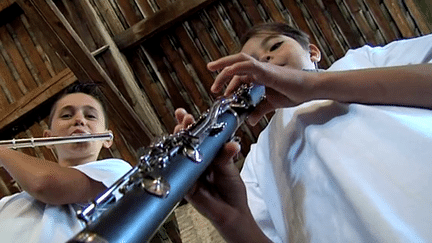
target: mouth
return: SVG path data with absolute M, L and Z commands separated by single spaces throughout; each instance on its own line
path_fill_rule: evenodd
M 71 136 L 76 136 L 85 135 L 89 135 L 92 133 L 79 129 L 77 129 L 73 131 L 70 135 Z

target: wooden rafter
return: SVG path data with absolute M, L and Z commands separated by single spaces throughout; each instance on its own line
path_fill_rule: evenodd
M 114 39 L 120 50 L 123 50 L 135 47 L 149 38 L 162 31 L 197 11 L 215 1 L 213 0 L 189 0 L 187 1 L 176 1 L 167 5 L 167 6 L 153 15 L 147 18 L 142 20 L 115 37 Z
M 24 97 L 17 102 L 8 107 L 1 112 L 0 117 L 0 130 L 2 129 L 24 115 L 50 98 L 55 95 L 69 85 L 76 81 L 77 79 L 74 75 L 71 70 L 67 68 L 49 80 L 45 82 L 40 86 L 33 90 Z

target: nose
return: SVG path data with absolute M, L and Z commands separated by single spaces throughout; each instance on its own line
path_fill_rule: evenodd
M 273 58 L 273 56 L 269 54 L 264 54 L 260 59 L 261 62 L 268 62 L 272 60 Z
M 85 119 L 83 114 L 78 113 L 78 114 L 75 115 L 74 121 L 75 121 L 74 125 L 77 126 L 84 126 L 85 124 Z

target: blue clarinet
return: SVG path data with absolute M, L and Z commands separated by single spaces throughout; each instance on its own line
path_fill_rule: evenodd
M 89 206 L 78 212 L 78 218 L 86 222 L 86 227 L 68 242 L 95 242 L 100 243 L 135 242 L 146 242 L 151 239 L 163 223 L 206 169 L 226 142 L 232 140 L 236 131 L 248 115 L 264 97 L 265 91 L 264 86 L 244 85 L 231 96 L 218 98 L 209 110 L 200 117 L 194 124 L 179 132 L 162 138 L 149 147 L 141 149 L 138 164 L 121 178 L 103 194 L 94 200 Z M 101 208 L 108 208 L 100 214 Z M 116 202 L 115 195 L 119 198 Z

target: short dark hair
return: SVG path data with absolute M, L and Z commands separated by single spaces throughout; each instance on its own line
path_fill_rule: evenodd
M 64 97 L 70 94 L 77 93 L 83 93 L 91 96 L 97 100 L 100 103 L 104 117 L 105 121 L 105 127 L 108 128 L 108 118 L 107 116 L 105 98 L 100 88 L 101 84 L 90 82 L 78 82 L 71 85 L 64 90 L 58 97 L 52 107 L 50 112 L 49 119 L 49 123 L 48 125 L 50 129 L 51 127 L 53 118 L 55 110 L 57 106 L 58 101 Z
M 259 24 L 254 26 L 250 29 L 242 36 L 241 41 L 242 46 L 251 38 L 257 35 L 264 33 L 273 33 L 287 36 L 292 38 L 298 42 L 302 47 L 302 48 L 306 50 L 310 50 L 309 46 L 310 42 L 310 36 L 304 32 L 285 23 L 273 22 L 271 23 L 265 23 Z

